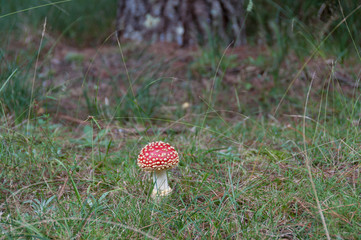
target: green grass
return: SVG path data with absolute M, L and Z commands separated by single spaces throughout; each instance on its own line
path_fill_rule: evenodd
M 1 49 L 0 76 L 0 239 L 325 239 L 327 231 L 332 239 L 359 239 L 361 230 L 360 189 L 361 150 L 361 114 L 360 89 L 344 85 L 335 79 L 333 72 L 340 68 L 353 72 L 356 82 L 360 60 L 357 56 L 359 50 L 354 47 L 355 54 L 340 55 L 325 51 L 332 46 L 324 36 L 319 39 L 307 36 L 308 41 L 294 40 L 294 36 L 285 30 L 289 25 L 271 23 L 274 40 L 259 55 L 239 60 L 231 50 L 212 45 L 199 50 L 178 74 L 174 74 L 172 69 L 179 60 L 157 55 L 148 45 L 121 44 L 107 52 L 92 55 L 90 68 L 86 56 L 78 53 L 66 55 L 64 63 L 53 50 L 59 42 L 46 36 L 40 45 L 40 35 L 26 47 L 14 48 L 10 40 L 18 37 L 20 23 L 14 20 L 13 16 L 21 16 L 21 22 L 31 18 L 30 26 L 38 31 L 47 10 L 55 15 L 48 19 L 48 25 L 56 27 L 50 33 L 63 32 L 65 27 L 69 27 L 68 40 L 73 38 L 70 33 L 73 27 L 75 41 L 93 38 L 93 32 L 102 31 L 89 25 L 72 25 L 71 21 L 79 21 L 73 12 L 68 19 L 56 12 L 86 10 L 84 1 L 77 1 L 78 5 L 70 2 L 28 11 L 34 15 L 13 15 L 0 20 L 14 23 L 6 30 L 10 34 Z M 174 193 L 157 201 L 149 197 L 153 187 L 151 174 L 139 170 L 136 160 L 141 148 L 149 142 L 160 140 L 171 143 L 180 154 L 180 165 L 167 173 Z M 350 32 L 341 24 L 328 39 L 349 47 L 360 37 L 353 34 L 354 25 L 349 23 Z M 32 6 L 24 1 L 14 1 L 14 5 L 1 3 L 1 15 Z M 287 1 L 281 6 L 271 1 L 264 1 L 284 14 L 292 12 Z M 254 2 L 256 18 L 261 22 L 269 20 Z M 111 60 L 118 73 L 106 78 L 113 68 L 101 62 Z M 51 63 L 51 58 L 57 58 L 65 69 L 58 70 Z M 329 57 L 337 60 L 332 68 L 322 62 Z M 72 77 L 76 70 L 84 74 Z M 299 21 L 306 25 L 306 20 L 300 17 Z M 88 15 L 95 16 L 93 7 Z M 39 50 L 39 65 L 35 65 Z M 317 76 L 311 76 L 317 66 Z M 94 72 L 105 70 L 103 75 Z M 300 54 L 299 49 L 308 49 Z M 307 61 L 310 56 L 315 62 Z
M 66 38 L 70 43 L 88 46 L 98 44 L 104 41 L 107 36 L 113 32 L 115 27 L 116 6 L 117 0 L 111 0 L 42 0 L 38 1 L 16 0 L 10 1 L 0 0 L 0 32 L 11 34 L 15 32 L 24 37 L 28 31 L 35 32 L 43 23 L 46 17 L 48 25 L 48 29 L 55 36 L 59 35 Z
M 9 113 L 15 113 L 16 123 L 26 118 L 31 100 L 31 77 L 29 73 L 29 69 L 25 67 L 20 67 L 13 63 L 7 63 L 6 66 L 0 66 L 3 71 L 0 75 L 0 83 L 1 85 L 0 96 L 2 108 L 2 115 Z M 39 97 L 40 99 L 40 90 L 36 89 L 34 93 L 33 100 Z
M 156 238 L 175 239 L 212 238 L 220 239 L 237 237 L 246 238 L 279 238 L 287 236 L 302 239 L 324 239 L 324 232 L 319 216 L 305 166 L 305 153 L 312 161 L 312 173 L 316 188 L 331 236 L 357 240 L 360 227 L 361 213 L 359 209 L 360 199 L 359 180 L 360 152 L 358 144 L 361 140 L 359 129 L 337 124 L 306 121 L 307 152 L 303 151 L 303 138 L 293 128 L 270 122 L 260 124 L 259 119 L 251 118 L 240 124 L 225 122 L 234 128 L 229 131 L 223 120 L 215 117 L 207 128 L 201 128 L 197 137 L 190 131 L 177 135 L 159 136 L 127 136 L 123 139 L 100 130 L 94 125 L 94 139 L 88 134 L 92 132 L 90 125 L 84 127 L 84 133 L 75 138 L 66 126 L 51 124 L 51 119 L 40 119 L 31 125 L 32 137 L 25 137 L 25 127 L 14 130 L 3 127 L 1 154 L 1 203 L 1 225 L 4 239 L 35 236 L 46 238 L 119 238 L 124 239 L 139 238 L 146 234 Z M 136 164 L 137 153 L 150 140 L 164 140 L 172 143 L 180 153 L 181 161 L 178 168 L 170 171 L 169 175 L 174 191 L 172 195 L 158 202 L 149 197 L 152 187 L 150 175 L 141 171 Z M 183 127 L 190 128 L 192 123 L 186 122 Z M 293 126 L 300 131 L 303 126 Z M 254 141 L 246 146 L 245 141 Z M 332 124 L 333 128 L 324 129 Z

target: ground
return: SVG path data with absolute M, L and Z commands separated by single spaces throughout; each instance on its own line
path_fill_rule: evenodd
M 150 45 L 114 41 L 97 47 L 79 48 L 49 40 L 43 46 L 37 66 L 34 60 L 27 81 L 34 81 L 38 94 L 34 94 L 35 103 L 28 118 L 18 118 L 9 110 L 2 117 L 0 192 L 0 230 L 4 234 L 0 239 L 28 237 L 51 239 L 140 239 L 197 239 L 323 239 L 328 231 L 332 238 L 357 239 L 361 230 L 360 193 L 360 111 L 357 64 L 353 64 L 351 59 L 341 64 L 331 58 L 300 56 L 290 53 L 280 65 L 275 67 L 272 54 L 267 47 L 247 46 L 236 48 L 180 48 L 175 45 L 161 43 Z M 149 142 L 158 140 L 171 143 L 180 154 L 180 165 L 169 172 L 170 184 L 174 190 L 171 196 L 158 200 L 150 198 L 152 187 L 151 174 L 140 170 L 135 163 L 140 149 Z M 25 56 L 15 50 L 21 48 L 35 53 L 40 39 L 36 39 L 26 47 L 21 43 L 9 53 L 8 57 Z M 20 58 L 22 65 L 30 61 Z

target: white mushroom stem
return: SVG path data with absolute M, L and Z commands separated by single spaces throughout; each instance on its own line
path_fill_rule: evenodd
M 154 190 L 153 188 L 152 196 L 153 198 L 159 196 L 165 196 L 169 194 L 172 190 L 169 186 L 168 183 L 166 170 L 155 170 L 153 176 Z

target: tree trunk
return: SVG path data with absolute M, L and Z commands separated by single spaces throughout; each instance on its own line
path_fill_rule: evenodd
M 196 43 L 203 44 L 212 38 L 217 38 L 228 44 L 233 42 L 235 46 L 244 44 L 246 41 L 245 35 L 244 12 L 243 0 L 119 0 L 117 11 L 117 32 L 119 37 L 142 41 L 156 41 L 175 42 L 182 46 Z

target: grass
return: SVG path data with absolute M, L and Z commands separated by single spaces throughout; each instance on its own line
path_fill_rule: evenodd
M 312 44 L 293 42 L 294 37 L 274 22 L 272 26 L 275 41 L 260 51 L 249 46 L 253 53 L 241 59 L 237 50 L 211 46 L 190 52 L 171 55 L 158 53 L 157 45 L 137 45 L 126 43 L 113 47 L 101 46 L 91 53 L 77 49 L 62 58 L 56 51 L 59 41 L 46 35 L 41 45 L 39 29 L 28 47 L 20 40 L 18 49 L 8 42 L 1 48 L 0 79 L 1 120 L 0 133 L 0 239 L 270 239 L 326 239 L 326 231 L 332 239 L 359 239 L 361 230 L 360 190 L 361 142 L 360 122 L 361 114 L 360 89 L 343 83 L 336 78 L 336 71 L 353 72 L 351 80 L 359 81 L 357 47 L 352 49 L 357 53 L 341 55 L 324 51 L 334 45 L 320 44 L 324 38 L 308 38 Z M 141 148 L 149 142 L 160 140 L 171 143 L 180 153 L 180 165 L 168 173 L 173 192 L 169 197 L 155 201 L 149 197 L 153 187 L 151 175 L 139 169 L 135 161 Z M 350 31 L 344 30 L 342 37 L 336 33 L 346 26 L 340 25 L 330 37 L 332 42 L 341 37 L 350 50 L 359 37 L 351 32 L 354 27 L 350 22 Z M 41 49 L 33 91 L 32 82 L 37 56 L 37 49 Z M 9 30 L 9 39 L 14 39 L 19 35 L 14 24 Z M 255 2 L 255 12 L 262 21 L 269 18 L 260 10 Z M 283 6 L 271 5 L 282 12 L 291 12 L 286 2 Z M 41 13 L 22 16 L 22 20 L 30 17 L 43 19 Z M 60 11 L 56 6 L 32 11 Z M 93 37 L 91 33 L 74 39 L 85 39 Z M 306 46 L 308 51 L 301 54 L 296 50 Z M 1 8 L 1 14 L 17 10 Z M 59 17 L 59 24 L 72 25 Z M 333 65 L 325 63 L 328 58 L 334 59 Z M 65 30 L 61 26 L 52 34 Z M 81 9 L 84 4 L 80 2 L 76 9 Z M 48 27 L 55 20 L 48 19 Z M 286 42 L 282 34 L 289 34 Z M 66 9 L 66 3 L 57 6 Z M 66 42 L 73 41 L 69 34 Z
M 26 129 L 21 129 L 2 137 L 2 186 L 1 190 L 2 214 L 1 219 L 4 238 L 12 238 L 36 236 L 46 238 L 139 238 L 146 234 L 158 238 L 230 238 L 234 237 L 249 238 L 272 238 L 289 237 L 303 239 L 308 238 L 315 239 L 325 237 L 319 217 L 314 196 L 310 190 L 310 184 L 305 166 L 304 152 L 302 148 L 302 137 L 293 129 L 280 124 L 268 123 L 264 126 L 258 124 L 259 120 L 250 118 L 240 125 L 232 124 L 233 128 L 230 132 L 217 117 L 213 125 L 200 130 L 198 137 L 190 131 L 172 136 L 128 136 L 124 139 L 100 131 L 89 138 L 90 125 L 83 126 L 84 133 L 75 139 L 66 126 L 54 125 L 45 120 L 37 122 L 31 138 L 21 135 Z M 316 129 L 317 125 L 307 122 L 307 139 L 314 137 L 314 141 L 307 144 L 307 153 L 312 162 L 312 174 L 331 236 L 357 240 L 360 231 L 359 190 L 358 172 L 360 161 L 358 143 L 360 142 L 358 129 L 350 129 L 348 138 L 344 139 L 344 131 L 339 135 L 326 131 L 323 124 Z M 166 140 L 175 145 L 181 155 L 181 162 L 178 168 L 169 172 L 174 194 L 158 203 L 149 198 L 152 187 L 150 175 L 141 171 L 136 165 L 136 158 L 140 148 L 150 140 Z M 244 141 L 254 139 L 251 146 L 246 146 Z M 331 130 L 341 130 L 342 126 L 338 125 Z
M 0 17 L 1 24 L 0 28 L 1 32 L 16 33 L 24 37 L 29 32 L 36 31 L 43 23 L 45 18 L 47 18 L 48 24 L 48 28 L 55 36 L 60 35 L 71 44 L 75 44 L 85 46 L 96 45 L 102 42 L 113 31 L 115 24 L 115 18 L 116 0 L 103 0 L 99 1 L 93 0 L 45 0 L 37 1 L 15 0 L 14 1 L 0 0 Z
M 2 115 L 14 112 L 16 117 L 16 123 L 26 118 L 31 100 L 32 93 L 31 89 L 31 85 L 29 73 L 29 69 L 20 67 L 13 63 L 9 63 L 1 69 L 5 70 L 0 74 L 2 86 L 0 91 L 2 108 Z M 40 90 L 36 89 L 34 93 L 35 100 L 37 98 L 41 98 Z

